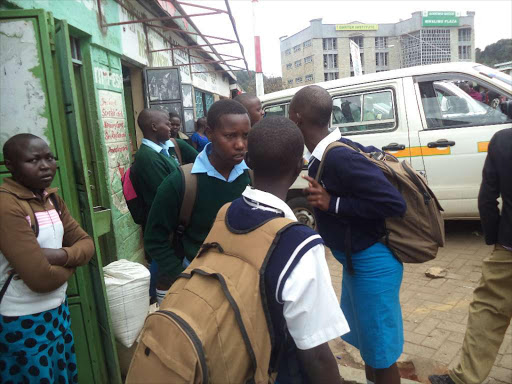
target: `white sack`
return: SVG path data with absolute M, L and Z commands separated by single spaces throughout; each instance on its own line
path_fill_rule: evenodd
M 117 340 L 126 347 L 130 348 L 136 339 L 143 327 L 145 319 L 149 309 L 149 296 L 150 274 L 147 268 L 140 264 L 123 259 L 111 263 L 103 268 L 106 290 L 114 333 Z

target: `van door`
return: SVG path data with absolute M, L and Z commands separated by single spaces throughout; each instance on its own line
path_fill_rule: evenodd
M 471 76 L 459 74 L 437 74 L 415 78 L 416 94 L 422 117 L 422 128 L 418 133 L 426 175 L 429 185 L 436 194 L 445 210 L 445 217 L 458 218 L 479 218 L 477 202 L 482 170 L 486 156 L 487 146 L 494 133 L 502 129 L 512 126 L 510 117 L 501 112 L 500 105 L 511 98 L 490 84 Z

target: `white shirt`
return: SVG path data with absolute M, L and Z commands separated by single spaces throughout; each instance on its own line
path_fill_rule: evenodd
M 332 286 L 330 275 L 325 256 L 325 249 L 322 244 L 318 244 L 305 253 L 286 280 L 282 283 L 281 279 L 286 275 L 287 267 L 281 273 L 276 291 L 279 292 L 280 285 L 284 283 L 283 291 L 281 296 L 284 303 L 283 313 L 288 329 L 298 348 L 304 350 L 313 348 L 349 332 L 349 327 L 338 302 Z M 244 201 L 255 209 L 284 213 L 285 218 L 297 221 L 296 217 L 286 203 L 274 195 L 248 186 L 243 193 Z M 293 253 L 298 253 L 303 245 L 302 243 Z M 321 237 L 315 234 L 314 238 Z M 288 264 L 291 264 L 292 257 Z
M 307 153 L 304 155 L 309 157 L 305 159 L 311 163 L 311 156 L 321 161 L 324 153 L 328 146 L 332 143 L 341 139 L 341 133 L 339 129 L 332 130 L 332 132 L 319 142 L 311 154 Z

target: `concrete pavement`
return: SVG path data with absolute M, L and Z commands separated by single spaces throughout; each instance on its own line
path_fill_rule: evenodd
M 478 222 L 446 222 L 446 246 L 442 248 L 435 260 L 421 264 L 405 264 L 400 298 L 404 322 L 404 352 L 399 361 L 403 376 L 429 384 L 428 374 L 446 372 L 448 368 L 458 363 L 468 316 L 468 306 L 472 299 L 472 293 L 481 278 L 481 261 L 491 253 L 492 247 L 485 245 Z M 505 338 L 486 384 L 512 384 L 512 326 L 508 327 Z M 331 348 L 337 357 L 340 365 L 360 369 L 364 366 L 357 350 L 339 339 L 331 343 Z M 328 261 L 333 285 L 339 299 L 342 275 L 342 267 L 329 252 Z M 433 266 L 445 268 L 449 272 L 445 278 L 433 279 L 425 276 L 425 271 Z

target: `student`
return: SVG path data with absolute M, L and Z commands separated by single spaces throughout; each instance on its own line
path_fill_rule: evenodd
M 486 244 L 494 246 L 494 252 L 482 263 L 482 275 L 479 285 L 475 290 L 473 300 L 470 305 L 466 332 L 463 344 L 460 362 L 446 375 L 434 375 L 429 377 L 432 384 L 479 384 L 485 381 L 491 370 L 512 318 L 512 178 L 512 128 L 498 131 L 491 139 L 483 171 L 483 177 L 478 199 L 479 210 Z M 502 198 L 502 210 L 498 208 L 498 197 Z
M 169 241 L 169 236 L 177 228 L 182 198 L 183 183 L 181 172 L 175 172 L 165 179 L 159 188 L 149 215 L 144 237 L 145 251 L 157 262 L 162 278 L 166 283 L 161 284 L 157 296 L 162 299 L 171 282 L 179 275 L 194 257 L 213 224 L 217 212 L 224 204 L 238 198 L 250 181 L 247 166 L 244 161 L 247 144 L 247 136 L 250 129 L 250 121 L 244 106 L 232 100 L 227 99 L 214 102 L 208 113 L 207 120 L 208 126 L 207 131 L 211 141 L 197 157 L 191 172 L 197 175 L 197 193 L 196 200 L 189 224 L 182 239 L 185 255 L 183 262 L 176 254 Z
M 379 151 L 374 147 L 365 147 L 341 137 L 340 131 L 336 128 L 330 135 L 328 128 L 332 107 L 332 100 L 327 91 L 318 86 L 310 86 L 300 89 L 290 103 L 290 117 L 298 126 L 304 137 L 306 146 L 312 155 L 309 163 L 308 180 L 311 186 L 305 189 L 308 200 L 315 209 L 319 232 L 336 257 L 343 265 L 341 308 L 347 318 L 351 331 L 341 338 L 359 349 L 366 366 L 366 374 L 368 382 L 392 384 L 399 383 L 400 379 L 396 362 L 403 350 L 403 329 L 399 295 L 403 271 L 403 266 L 379 240 L 385 235 L 384 218 L 404 215 L 406 208 L 405 202 L 400 194 L 388 181 L 382 171 L 357 152 L 348 148 L 338 147 L 328 153 L 320 185 L 314 179 L 326 147 L 334 141 L 355 145 L 365 152 Z M 346 258 L 346 246 L 350 246 L 351 259 Z
M 262 119 L 265 113 L 262 108 L 262 104 L 258 97 L 247 93 L 243 93 L 235 97 L 234 100 L 242 104 L 247 109 L 251 122 L 251 126 L 253 126 Z
M 191 137 L 192 144 L 195 149 L 200 153 L 209 142 L 209 140 L 206 134 L 207 122 L 206 118 L 202 117 L 197 120 L 195 127 L 196 131 Z
M 280 234 L 279 240 L 269 258 L 265 271 L 266 296 L 278 345 L 285 340 L 284 323 L 293 339 L 293 347 L 290 354 L 284 357 L 277 379 L 279 383 L 294 382 L 287 367 L 292 365 L 289 360 L 297 359 L 304 382 L 319 383 L 341 383 L 337 364 L 327 342 L 348 332 L 349 328 L 337 301 L 331 282 L 322 239 L 315 231 L 304 225 L 291 226 Z M 294 182 L 302 169 L 304 142 L 296 126 L 289 120 L 283 117 L 269 117 L 256 124 L 249 133 L 247 163 L 254 172 L 254 188 L 247 187 L 240 198 L 233 202 L 227 213 L 227 221 L 233 230 L 241 231 L 256 227 L 273 218 L 283 217 L 296 221 L 294 214 L 285 202 L 289 188 Z
M 171 112 L 169 114 L 169 120 L 171 128 L 171 138 L 177 139 L 181 139 L 184 142 L 190 146 L 192 146 L 192 143 L 190 139 L 186 134 L 181 131 L 182 126 L 181 123 L 181 119 L 180 117 L 177 113 Z M 172 147 L 174 146 L 172 142 L 169 143 Z
M 56 173 L 56 160 L 45 141 L 31 134 L 19 134 L 8 139 L 3 148 L 6 168 L 13 174 L 0 187 L 0 286 L 6 289 L 0 304 L 0 382 L 77 383 L 77 364 L 69 309 L 66 297 L 67 281 L 71 278 L 77 267 L 87 264 L 94 253 L 94 243 L 71 216 L 65 203 L 56 193 L 56 188 L 49 188 Z

